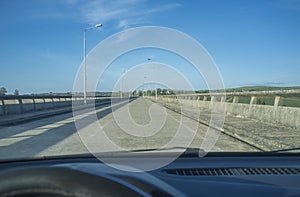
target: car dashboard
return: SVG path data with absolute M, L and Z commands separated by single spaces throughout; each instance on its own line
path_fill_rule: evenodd
M 238 156 L 234 155 L 218 156 L 208 156 L 202 158 L 196 157 L 180 157 L 168 165 L 159 169 L 146 172 L 132 172 L 119 170 L 105 164 L 93 157 L 45 158 L 45 159 L 22 161 L 9 161 L 0 163 L 0 196 L 245 196 L 300 196 L 300 157 L 291 155 L 255 156 Z M 141 162 L 154 162 L 165 158 L 161 156 L 144 160 L 138 160 Z M 129 158 L 123 157 L 118 159 L 124 160 Z

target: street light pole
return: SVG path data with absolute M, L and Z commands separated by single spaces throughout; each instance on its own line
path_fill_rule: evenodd
M 120 89 L 120 97 L 122 100 L 123 96 L 123 92 L 122 94 L 123 88 L 123 78 L 121 78 Z
M 155 99 L 157 102 L 157 95 L 158 97 L 157 92 L 157 86 L 155 89 Z M 152 59 L 151 58 L 147 58 L 148 61 L 152 61 Z
M 84 104 L 88 103 L 87 102 L 87 83 L 86 76 L 87 78 L 86 73 L 87 69 L 86 62 L 86 31 L 91 29 L 98 28 L 104 25 L 100 24 L 96 24 L 95 26 L 87 28 L 84 29 Z
M 85 105 L 87 101 L 86 94 L 86 29 L 84 29 L 84 103 Z

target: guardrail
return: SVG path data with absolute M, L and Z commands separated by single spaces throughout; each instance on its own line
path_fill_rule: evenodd
M 158 101 L 169 102 L 174 104 L 179 103 L 195 107 L 197 106 L 201 108 L 207 109 L 211 109 L 214 103 L 223 102 L 225 105 L 226 113 L 229 114 L 240 116 L 276 124 L 280 124 L 298 129 L 300 129 L 300 107 L 295 107 L 283 105 L 283 100 L 291 97 L 295 98 L 300 105 L 300 90 L 285 90 L 283 91 L 268 91 L 246 92 L 215 92 L 195 94 L 188 94 L 170 95 L 158 96 Z M 260 98 L 267 97 L 270 99 L 268 104 L 261 102 Z M 243 103 L 240 102 L 241 98 L 244 99 Z M 246 103 L 244 97 L 248 97 L 248 101 L 247 98 Z M 151 98 L 155 101 L 155 96 Z
M 213 92 L 209 93 L 191 94 L 184 94 L 174 95 L 162 96 L 165 97 L 176 97 L 177 99 L 196 100 L 209 101 L 213 101 L 226 102 L 239 103 L 240 99 L 240 97 L 250 97 L 249 103 L 247 103 L 251 105 L 254 104 L 261 104 L 263 103 L 258 103 L 258 98 L 262 97 L 273 96 L 274 98 L 273 105 L 276 106 L 282 106 L 282 102 L 283 98 L 288 97 L 299 97 L 299 101 L 300 99 L 300 90 L 296 89 L 298 90 L 289 90 L 267 91 L 263 91 L 241 92 Z M 231 99 L 228 98 L 233 98 Z
M 83 103 L 83 97 L 81 96 L 50 96 L 52 95 L 46 96 L 40 96 L 22 95 L 18 96 L 8 95 L 3 95 L 5 96 L 0 96 L 0 116 L 18 114 L 20 114 L 33 111 L 45 110 L 63 107 L 72 106 L 72 102 L 78 102 Z M 97 103 L 100 102 L 106 99 L 111 99 L 111 97 L 102 97 L 96 96 L 98 97 L 87 97 L 88 101 L 94 100 L 96 104 Z

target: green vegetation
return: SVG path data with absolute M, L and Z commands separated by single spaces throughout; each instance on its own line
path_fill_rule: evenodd
M 282 100 L 282 104 L 280 105 L 285 106 L 300 107 L 300 98 L 298 97 L 284 97 Z
M 261 86 L 244 86 L 246 87 L 230 88 L 229 88 L 224 91 L 229 92 L 243 92 L 266 91 L 287 90 L 295 90 L 300 89 L 300 86 L 286 87 L 281 87 Z M 280 105 L 283 106 L 296 107 L 300 107 L 300 97 L 292 96 L 288 97 L 282 97 L 282 99 Z M 258 98 L 257 96 L 256 104 L 261 105 L 269 105 L 273 106 L 274 102 L 275 96 L 259 96 Z M 249 104 L 251 99 L 251 96 L 239 96 L 239 103 Z M 227 96 L 226 101 L 229 102 L 233 102 L 233 97 L 231 96 Z M 206 90 L 199 90 L 195 92 L 198 93 L 207 93 L 210 91 Z M 219 92 L 216 90 L 212 92 Z
M 0 90 L 0 95 L 4 95 L 8 92 L 7 91 L 5 87 L 1 87 Z
M 226 92 L 244 92 L 261 91 L 268 91 L 283 90 L 300 89 L 300 86 L 283 87 L 264 86 L 243 86 L 245 87 L 232 88 L 228 88 L 227 87 Z
M 19 96 L 19 90 L 17 89 L 15 89 L 14 94 L 15 96 Z
M 296 107 L 300 107 L 300 97 L 290 96 L 292 97 L 282 97 L 282 100 L 280 104 L 282 106 Z M 255 104 L 264 105 L 269 105 L 273 106 L 274 104 L 274 102 L 275 96 L 263 96 L 261 97 L 257 97 L 257 103 Z M 251 99 L 251 96 L 239 96 L 239 103 L 249 104 Z M 228 96 L 227 98 L 227 102 L 231 102 L 233 101 L 233 97 L 232 96 Z

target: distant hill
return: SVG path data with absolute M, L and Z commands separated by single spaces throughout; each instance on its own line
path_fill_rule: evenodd
M 226 92 L 243 92 L 260 91 L 266 91 L 283 90 L 300 89 L 300 86 L 283 87 L 264 86 L 243 86 L 245 87 L 232 88 L 228 88 L 227 87 Z
M 261 91 L 268 91 L 283 90 L 300 89 L 300 86 L 282 87 L 264 86 L 242 86 L 244 87 L 230 88 L 226 88 L 225 91 L 228 92 L 244 92 Z M 211 90 L 213 91 L 205 90 L 196 90 L 195 93 L 201 93 L 218 92 L 224 92 L 220 90 Z M 188 91 L 182 91 L 182 93 L 188 93 Z

